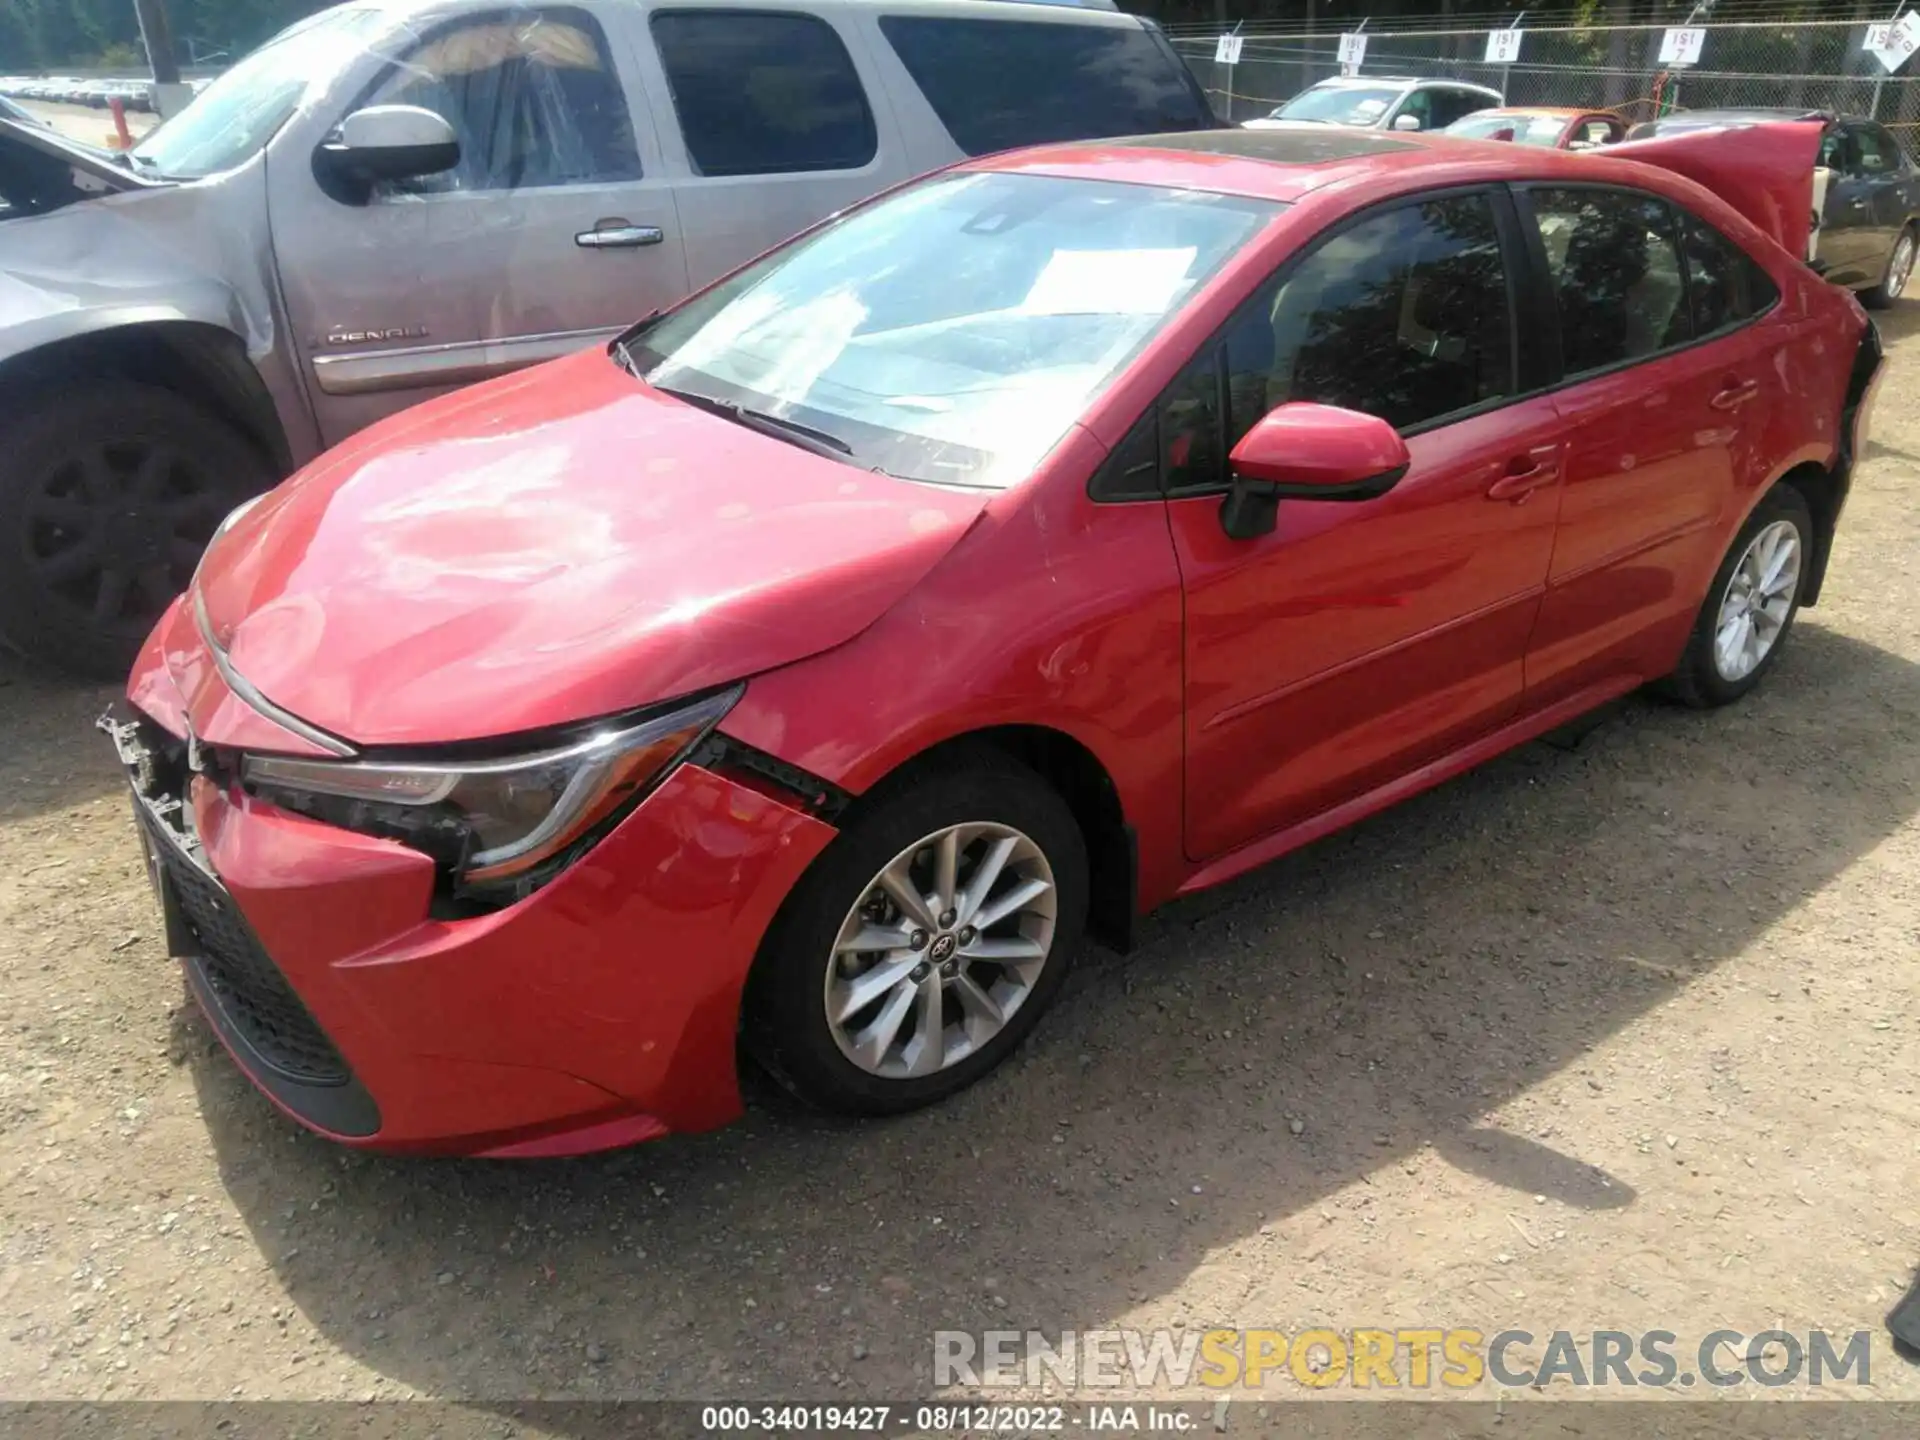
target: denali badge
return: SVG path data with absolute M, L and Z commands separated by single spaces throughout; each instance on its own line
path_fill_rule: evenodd
M 328 332 L 321 343 L 326 346 L 338 346 L 426 338 L 429 332 L 425 326 L 414 325 L 352 330 L 335 329 Z

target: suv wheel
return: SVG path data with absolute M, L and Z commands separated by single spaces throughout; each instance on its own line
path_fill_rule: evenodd
M 0 636 L 22 653 L 54 668 L 102 679 L 120 679 L 161 613 L 187 585 L 206 543 L 228 510 L 274 483 L 274 469 L 256 447 L 228 426 L 170 391 L 129 381 L 103 381 L 6 397 L 11 419 L 0 423 Z

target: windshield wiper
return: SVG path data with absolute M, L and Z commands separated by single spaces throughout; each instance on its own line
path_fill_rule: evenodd
M 689 390 L 656 385 L 655 389 L 733 422 L 794 444 L 830 458 L 848 458 L 854 454 L 852 446 L 838 436 L 803 423 Z

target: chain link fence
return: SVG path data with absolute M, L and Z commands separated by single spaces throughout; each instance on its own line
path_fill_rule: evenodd
M 1666 25 L 1526 29 L 1517 61 L 1507 66 L 1486 63 L 1488 30 L 1367 31 L 1361 75 L 1455 78 L 1501 90 L 1509 104 L 1607 108 L 1634 122 L 1677 108 L 1799 107 L 1872 117 L 1897 130 L 1912 153 L 1920 136 L 1920 81 L 1906 72 L 1920 69 L 1920 57 L 1891 76 L 1865 46 L 1867 26 L 1857 20 L 1791 24 L 1727 23 L 1708 25 L 1698 64 L 1683 69 L 1663 67 L 1658 60 Z M 1185 27 L 1171 37 L 1224 118 L 1237 122 L 1265 115 L 1303 88 L 1340 72 L 1338 32 L 1289 33 L 1257 27 L 1244 30 L 1240 64 L 1231 67 L 1214 62 L 1216 31 Z

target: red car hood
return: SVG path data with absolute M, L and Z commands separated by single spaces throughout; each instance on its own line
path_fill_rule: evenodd
M 613 713 L 747 676 L 837 646 L 871 624 L 950 549 L 983 508 L 987 495 L 945 490 L 862 471 L 730 423 L 646 388 L 597 350 L 434 401 L 374 427 L 305 468 L 246 514 L 209 552 L 195 585 L 212 632 L 236 671 L 282 709 L 361 746 L 440 743 L 496 736 Z
M 1798 259 L 1806 257 L 1813 219 L 1814 173 L 1826 122 L 1816 119 L 1735 123 L 1712 129 L 1689 130 L 1606 147 L 1608 157 L 1657 165 L 1687 177 L 1714 192 Z

